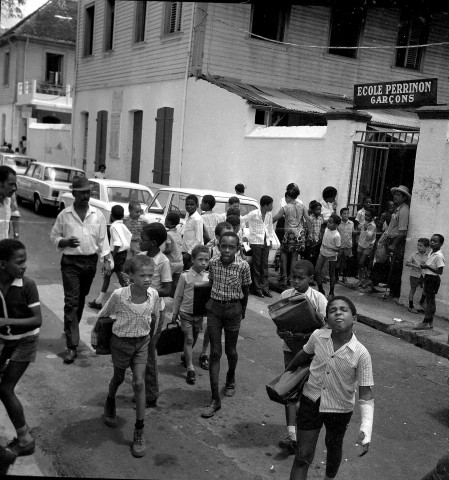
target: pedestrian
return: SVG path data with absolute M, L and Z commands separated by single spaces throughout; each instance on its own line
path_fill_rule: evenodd
M 110 250 L 113 261 L 113 267 L 108 275 L 104 274 L 103 283 L 99 296 L 95 300 L 88 302 L 88 306 L 91 308 L 100 310 L 109 287 L 111 277 L 113 273 L 116 273 L 120 286 L 123 287 L 127 284 L 127 280 L 123 275 L 124 267 L 131 241 L 132 235 L 123 222 L 124 210 L 121 205 L 114 205 L 111 210 L 111 214 L 110 219 L 111 223 L 110 230 Z
M 0 362 L 3 368 L 0 374 L 0 398 L 16 431 L 17 437 L 8 444 L 6 450 L 0 447 L 0 463 L 12 463 L 16 456 L 31 455 L 35 449 L 35 441 L 26 422 L 23 407 L 15 392 L 15 387 L 27 369 L 30 363 L 35 361 L 40 327 L 42 320 L 38 290 L 34 281 L 24 275 L 26 270 L 27 253 L 25 247 L 20 241 L 13 239 L 5 239 L 0 241 L 0 295 L 1 299 L 0 330 Z
M 410 276 L 410 282 L 409 303 L 408 310 L 412 313 L 424 312 L 425 308 L 424 304 L 425 300 L 425 294 L 423 290 L 421 298 L 419 304 L 415 310 L 413 299 L 418 286 L 423 287 L 423 271 L 420 267 L 427 261 L 429 254 L 427 251 L 430 245 L 429 239 L 425 238 L 419 238 L 417 244 L 417 251 L 411 255 L 406 263 L 406 266 L 411 267 Z
M 128 259 L 132 259 L 136 255 L 140 253 L 141 232 L 143 227 L 149 223 L 144 216 L 141 205 L 138 201 L 134 200 L 130 200 L 128 207 L 129 215 L 124 218 L 123 221 L 124 224 L 132 234 L 130 245 L 128 252 Z
M 175 320 L 179 315 L 181 323 L 181 327 L 184 333 L 184 356 L 187 370 L 186 375 L 186 382 L 189 384 L 194 384 L 196 380 L 196 374 L 193 364 L 192 351 L 198 338 L 199 333 L 202 329 L 203 315 L 196 315 L 194 311 L 194 289 L 196 285 L 209 285 L 209 275 L 206 271 L 210 258 L 210 251 L 208 247 L 203 245 L 197 245 L 192 251 L 192 255 L 193 265 L 189 271 L 182 273 L 175 292 L 172 318 Z
M 441 251 L 441 247 L 444 243 L 444 237 L 440 234 L 433 234 L 430 240 L 431 253 L 425 263 L 420 266 L 421 269 L 424 275 L 424 293 L 426 297 L 426 305 L 424 319 L 419 325 L 414 328 L 416 330 L 427 330 L 433 328 L 433 320 L 436 310 L 435 296 L 438 292 L 441 283 L 440 276 L 442 275 L 445 262 L 444 254 Z
M 104 407 L 103 422 L 110 427 L 116 427 L 118 423 L 116 411 L 116 394 L 119 387 L 124 381 L 127 368 L 132 368 L 132 383 L 136 404 L 136 420 L 131 451 L 132 455 L 139 458 L 145 455 L 144 421 L 145 415 L 145 383 L 144 379 L 151 333 L 157 330 L 160 319 L 159 314 L 159 297 L 157 291 L 150 286 L 154 268 L 152 261 L 148 257 L 141 255 L 133 258 L 130 263 L 130 270 L 129 274 L 132 281 L 131 285 L 114 290 L 106 304 L 98 314 L 98 318 L 115 315 L 116 319 L 112 326 L 112 336 L 110 344 L 114 373 L 109 385 L 108 395 Z
M 336 214 L 337 205 L 336 198 L 338 193 L 336 188 L 331 186 L 327 186 L 329 187 L 324 188 L 322 194 L 322 201 L 320 202 L 322 206 L 321 213 L 323 220 L 323 224 L 322 228 L 324 229 L 329 218 L 332 214 Z
M 99 166 L 99 170 L 98 171 L 94 173 L 94 178 L 100 179 L 104 179 L 106 178 L 106 174 L 105 173 L 106 167 L 104 164 L 100 164 Z
M 21 140 L 19 143 L 21 149 L 20 153 L 24 155 L 26 154 L 27 146 L 27 137 L 22 135 Z
M 211 418 L 221 407 L 221 403 L 219 391 L 219 381 L 220 361 L 222 353 L 221 338 L 223 329 L 225 334 L 225 351 L 228 362 L 228 371 L 226 377 L 225 396 L 232 397 L 236 392 L 235 373 L 238 359 L 237 348 L 237 343 L 241 320 L 245 318 L 245 313 L 251 281 L 250 268 L 247 262 L 235 256 L 240 246 L 238 236 L 233 232 L 224 232 L 220 239 L 220 257 L 214 258 L 209 262 L 209 280 L 212 285 L 211 297 L 206 305 L 207 311 L 207 322 L 210 338 L 211 351 L 209 371 L 212 399 L 200 415 L 205 418 Z
M 336 296 L 327 304 L 326 315 L 328 324 L 330 328 L 315 330 L 306 344 L 287 367 L 287 371 L 292 371 L 311 360 L 309 377 L 304 387 L 297 416 L 297 449 L 289 480 L 307 480 L 307 472 L 313 460 L 320 431 L 324 423 L 326 430 L 325 443 L 327 451 L 325 480 L 333 479 L 337 474 L 341 462 L 343 441 L 355 404 L 355 391 L 358 384 L 359 402 L 361 413 L 361 425 L 357 443 L 362 445 L 362 455 L 367 453 L 370 446 L 373 421 L 374 403 L 372 391 L 373 381 L 371 358 L 369 352 L 357 339 L 353 333 L 353 325 L 357 318 L 356 307 L 347 297 Z
M 213 208 L 214 208 L 216 204 L 216 198 L 212 195 L 204 195 L 202 199 L 200 207 L 202 211 L 202 218 L 204 223 L 204 227 L 206 231 L 208 239 L 206 243 L 214 238 L 214 231 L 217 224 L 221 221 L 222 215 L 213 212 Z
M 359 280 L 354 286 L 363 288 L 368 282 L 370 283 L 368 276 L 368 267 L 373 256 L 373 250 L 376 239 L 376 225 L 374 221 L 373 211 L 367 208 L 365 211 L 365 215 L 360 231 L 357 250 L 358 270 L 358 276 Z
M 341 223 L 341 218 L 337 215 L 333 214 L 328 218 L 327 225 L 323 237 L 319 256 L 315 268 L 316 281 L 319 290 L 324 296 L 325 292 L 322 285 L 322 270 L 326 261 L 329 261 L 330 285 L 329 298 L 332 298 L 334 294 L 334 288 L 336 279 L 335 276 L 335 267 L 341 243 L 341 238 L 337 229 L 339 224 Z
M 199 205 L 198 198 L 196 195 L 191 194 L 186 197 L 185 202 L 185 207 L 187 214 L 181 231 L 182 237 L 182 253 L 184 265 L 184 270 L 189 270 L 192 265 L 191 256 L 191 252 L 196 245 L 203 245 L 204 243 L 203 236 L 204 222 L 197 210 Z
M 297 200 L 300 193 L 299 187 L 295 186 L 285 193 L 286 203 L 273 218 L 273 222 L 277 222 L 281 218 L 285 218 L 284 231 L 284 236 L 281 245 L 281 255 L 282 271 L 285 277 L 279 279 L 280 282 L 288 284 L 291 266 L 298 258 L 298 255 L 305 251 L 305 229 L 310 227 L 310 220 L 306 209 L 302 201 Z
M 360 231 L 360 229 L 363 225 L 365 222 L 365 214 L 367 210 L 371 210 L 371 205 L 372 201 L 370 197 L 368 195 L 363 201 L 363 205 L 361 209 L 357 211 L 357 213 L 355 219 L 355 226 L 358 231 Z
M 165 242 L 163 253 L 170 262 L 171 274 L 178 273 L 182 273 L 183 269 L 183 259 L 181 250 L 182 246 L 182 239 L 180 233 L 178 233 L 177 227 L 180 222 L 180 216 L 175 212 L 171 212 L 166 215 L 164 226 L 165 225 L 167 232 L 167 239 Z
M 252 254 L 251 259 L 252 278 L 255 295 L 262 298 L 266 297 L 273 298 L 269 290 L 268 273 L 268 264 L 269 254 L 274 238 L 274 231 L 272 215 L 273 203 L 273 198 L 267 195 L 263 195 L 260 200 L 260 209 L 253 210 L 243 217 L 243 222 L 249 226 L 249 234 L 248 238 Z
M 341 238 L 341 244 L 336 266 L 336 280 L 339 281 L 339 275 L 342 274 L 342 283 L 347 283 L 347 262 L 352 256 L 354 224 L 349 218 L 349 207 L 344 207 L 340 209 L 341 222 L 337 229 Z
M 19 222 L 20 214 L 18 210 L 16 197 L 15 193 L 17 189 L 17 179 L 15 170 L 8 166 L 2 165 L 0 168 L 0 240 L 9 238 L 10 224 L 13 228 L 13 237 L 18 240 L 19 236 Z
M 245 186 L 241 183 L 239 183 L 235 185 L 235 193 L 238 195 L 244 195 L 245 193 Z
M 292 267 L 291 282 L 293 288 L 284 291 L 281 295 L 281 299 L 288 298 L 300 294 L 305 296 L 316 310 L 316 314 L 324 321 L 326 313 L 327 298 L 322 294 L 309 286 L 314 279 L 314 268 L 310 261 L 300 259 Z M 295 453 L 296 449 L 297 436 L 296 429 L 296 416 L 298 404 L 287 404 L 285 408 L 287 428 L 287 436 L 279 442 L 279 446 L 291 453 Z M 285 333 L 278 330 L 277 333 L 284 341 L 283 346 L 284 368 L 287 368 L 295 356 L 302 348 L 309 338 L 311 334 L 305 334 L 301 333 L 299 336 L 302 341 L 295 342 L 296 348 L 293 352 L 284 339 L 288 338 Z M 295 337 L 295 334 L 289 334 L 289 338 Z M 301 318 L 298 318 L 298 322 L 301 323 Z
M 170 296 L 172 289 L 172 277 L 170 263 L 167 257 L 161 252 L 160 248 L 167 238 L 167 233 L 165 228 L 160 222 L 153 222 L 143 228 L 141 234 L 141 245 L 140 243 L 141 255 L 145 254 L 151 259 L 154 271 L 151 280 L 151 287 L 156 290 L 160 298 L 159 303 L 160 312 L 159 313 L 160 320 L 149 344 L 147 365 L 145 373 L 145 381 L 146 403 L 147 408 L 156 408 L 159 392 L 156 346 L 158 340 L 164 323 L 165 304 L 163 297 Z
M 321 212 L 322 204 L 313 199 L 309 204 L 309 217 L 310 221 L 307 233 L 306 248 L 304 254 L 305 258 L 310 260 L 314 267 L 318 258 L 321 245 L 322 235 L 323 234 L 322 225 L 324 221 Z
M 77 356 L 77 349 L 79 345 L 79 323 L 82 317 L 85 301 L 96 273 L 98 258 L 103 262 L 103 274 L 110 277 L 111 267 L 111 257 L 107 242 L 107 227 L 105 218 L 99 209 L 89 204 L 91 193 L 91 186 L 86 176 L 74 176 L 70 188 L 74 197 L 74 203 L 60 212 L 51 231 L 50 238 L 62 255 L 61 262 L 61 269 L 64 293 L 64 327 L 67 349 L 64 356 L 64 363 L 72 364 Z

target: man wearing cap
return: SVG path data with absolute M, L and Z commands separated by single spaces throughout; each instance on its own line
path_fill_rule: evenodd
M 111 265 L 110 252 L 108 244 L 106 219 L 100 210 L 90 205 L 91 186 L 86 176 L 74 176 L 72 182 L 71 189 L 75 200 L 73 205 L 66 208 L 59 214 L 53 227 L 50 236 L 57 249 L 62 252 L 61 268 L 64 292 L 64 329 L 66 337 L 67 349 L 64 356 L 64 363 L 71 364 L 77 356 L 77 348 L 79 344 L 79 323 L 82 317 L 85 301 L 96 273 L 96 269 L 98 258 L 104 263 L 103 270 L 105 274 L 110 274 Z
M 409 207 L 408 203 L 412 197 L 407 186 L 399 185 L 401 186 L 390 188 L 393 195 L 393 200 L 396 208 L 393 214 L 387 229 L 382 236 L 385 241 L 385 246 L 392 255 L 392 264 L 389 284 L 391 296 L 396 298 L 400 296 L 402 271 L 405 249 L 405 242 L 407 233 L 409 218 Z M 382 238 L 378 241 L 381 242 Z

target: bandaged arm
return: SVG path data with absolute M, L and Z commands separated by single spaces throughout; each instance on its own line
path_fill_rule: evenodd
M 373 425 L 374 405 L 374 399 L 366 400 L 360 399 L 359 402 L 361 414 L 361 422 L 360 431 L 364 433 L 364 437 L 360 444 L 364 445 L 371 442 L 371 438 Z

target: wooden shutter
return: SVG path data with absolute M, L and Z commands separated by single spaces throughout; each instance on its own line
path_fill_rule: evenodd
M 131 182 L 139 183 L 140 175 L 141 146 L 142 131 L 143 117 L 143 110 L 134 111 L 133 134 L 132 152 L 131 165 Z
M 174 115 L 174 109 L 169 107 L 164 107 L 157 110 L 156 125 L 155 153 L 154 156 L 153 183 L 169 185 L 170 168 L 172 135 Z
M 104 164 L 106 165 L 106 147 L 107 133 L 108 111 L 99 111 L 97 114 L 97 120 L 96 141 L 95 164 L 95 171 L 98 171 L 99 165 Z

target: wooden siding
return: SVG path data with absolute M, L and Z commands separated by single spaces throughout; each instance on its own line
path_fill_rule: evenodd
M 203 72 L 214 75 L 237 78 L 249 83 L 275 87 L 293 88 L 352 96 L 354 83 L 400 80 L 431 77 L 440 77 L 439 102 L 449 102 L 449 91 L 446 80 L 449 74 L 449 46 L 428 47 L 425 52 L 421 71 L 395 67 L 395 49 L 359 50 L 357 58 L 353 59 L 330 54 L 324 49 L 280 45 L 250 37 L 243 30 L 249 31 L 251 6 L 242 4 L 209 3 L 204 45 Z M 327 45 L 329 36 L 330 7 L 293 5 L 285 42 L 303 45 Z M 361 35 L 361 46 L 395 45 L 399 15 L 399 9 L 370 8 L 367 13 L 365 25 Z M 429 43 L 447 40 L 449 21 L 442 15 L 435 14 L 432 19 Z
M 14 100 L 16 81 L 17 58 L 18 58 L 17 46 L 10 45 L 0 47 L 0 105 L 5 105 L 12 104 Z M 4 57 L 6 52 L 10 52 L 9 69 L 9 85 L 3 85 L 4 71 Z
M 127 1 L 117 1 L 116 6 L 113 51 L 105 53 L 103 49 L 104 39 L 104 0 L 96 0 L 93 4 L 91 0 L 80 0 L 79 5 L 79 17 L 80 26 L 78 34 L 77 50 L 78 62 L 77 90 L 87 90 L 100 87 L 111 87 L 146 83 L 177 78 L 181 78 L 185 75 L 186 57 L 188 51 L 192 9 L 192 3 L 183 3 L 182 16 L 182 33 L 167 35 L 162 35 L 162 28 L 164 9 L 164 2 L 148 2 L 147 9 L 147 19 L 145 33 L 145 42 L 133 45 L 135 3 Z M 84 16 L 86 7 L 95 4 L 93 55 L 88 57 L 83 57 Z

